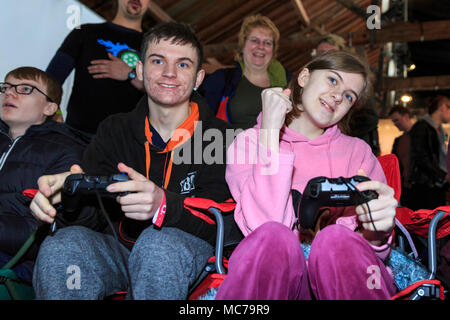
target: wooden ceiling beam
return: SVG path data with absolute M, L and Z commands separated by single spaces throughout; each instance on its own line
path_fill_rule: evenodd
M 446 89 L 450 89 L 450 75 L 442 75 L 438 76 L 424 76 L 420 77 L 400 78 L 389 78 L 387 77 L 383 79 L 381 89 L 383 91 L 388 91 L 392 90 L 397 91 L 401 90 L 410 91 L 429 91 Z
M 311 16 L 311 22 L 309 26 L 299 33 L 298 33 L 291 38 L 300 38 L 305 37 L 306 34 L 312 31 L 316 32 L 323 35 L 329 33 L 329 31 L 321 29 L 321 26 L 329 22 L 334 20 L 339 17 L 346 12 L 346 9 L 340 6 L 336 6 L 331 1 L 328 6 L 324 6 L 316 11 L 312 10 L 315 12 L 316 16 Z
M 365 20 L 366 20 L 367 15 L 366 11 L 361 8 L 355 3 L 351 0 L 334 0 L 338 3 L 357 15 L 359 17 Z
M 299 15 L 301 21 L 305 26 L 309 26 L 310 24 L 310 19 L 303 5 L 302 0 L 291 0 L 291 3 L 292 1 L 294 7 Z
M 216 39 L 229 30 L 235 27 L 240 25 L 242 22 L 242 17 L 245 17 L 247 15 L 262 11 L 262 10 L 276 1 L 277 0 L 254 0 L 252 1 L 246 1 L 239 7 L 233 11 L 233 13 L 226 16 L 220 19 L 214 23 L 203 29 L 198 31 L 197 35 L 203 42 L 207 43 Z
M 159 6 L 153 1 L 150 1 L 149 4 L 149 9 L 150 13 L 157 21 L 164 22 L 171 22 L 176 21 L 171 17 Z
M 416 22 L 411 23 L 407 22 L 398 22 L 387 25 L 377 30 L 366 30 L 362 32 L 357 32 L 353 34 L 352 39 L 353 44 L 366 44 L 370 42 L 370 32 L 373 32 L 374 43 L 381 44 L 389 42 L 416 42 L 450 39 L 450 20 L 442 20 L 440 21 Z M 348 36 L 344 36 L 345 39 Z

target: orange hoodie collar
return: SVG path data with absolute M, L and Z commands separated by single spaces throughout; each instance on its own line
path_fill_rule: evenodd
M 165 170 L 164 184 L 164 188 L 167 188 L 170 178 L 172 170 L 173 160 L 173 154 L 171 151 L 175 149 L 178 146 L 183 144 L 193 136 L 196 124 L 199 119 L 199 109 L 197 103 L 193 102 L 190 102 L 190 106 L 191 112 L 187 119 L 177 128 L 169 141 L 166 145 L 165 149 L 158 153 L 170 152 L 170 158 L 169 163 L 167 167 L 167 171 Z M 149 119 L 146 115 L 145 122 L 145 134 L 147 141 L 145 142 L 146 160 L 146 171 L 147 179 L 149 179 L 150 166 L 151 162 L 150 149 L 150 144 L 152 144 L 152 133 L 150 129 Z

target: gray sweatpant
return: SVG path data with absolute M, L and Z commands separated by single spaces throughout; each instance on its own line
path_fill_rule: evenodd
M 74 226 L 60 229 L 52 236 L 48 236 L 42 244 L 34 267 L 33 284 L 37 299 L 102 299 L 119 291 L 128 290 L 128 281 L 125 263 L 127 263 L 131 282 L 133 299 L 186 299 L 189 287 L 196 279 L 205 265 L 208 259 L 213 253 L 213 247 L 205 241 L 185 232 L 175 228 L 163 228 L 159 230 L 155 229 L 151 226 L 144 230 L 136 242 L 131 252 L 120 244 L 120 249 L 124 258 L 118 254 L 119 247 L 112 236 L 99 233 L 84 227 Z

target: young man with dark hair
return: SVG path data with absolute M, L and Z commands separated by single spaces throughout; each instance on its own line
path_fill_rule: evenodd
M 446 144 L 448 137 L 441 124 L 450 122 L 450 98 L 443 96 L 437 96 L 432 101 L 429 106 L 427 115 L 417 121 L 411 129 L 409 133 L 410 137 L 410 164 L 408 176 L 412 188 L 410 208 L 414 210 L 423 209 L 435 209 L 436 207 L 446 205 L 446 193 L 448 188 L 447 177 L 446 157 L 447 149 Z
M 69 169 L 73 163 L 79 163 L 86 143 L 81 140 L 66 126 L 49 119 L 56 111 L 61 100 L 62 92 L 61 85 L 45 72 L 33 67 L 20 67 L 8 73 L 5 77 L 5 81 L 0 83 L 1 116 L 0 127 L 0 266 L 4 265 L 20 248 L 38 225 L 38 220 L 32 216 L 29 207 L 33 194 L 37 188 L 37 180 L 41 175 L 57 173 Z M 31 282 L 32 262 L 38 252 L 35 245 L 26 257 L 26 261 L 16 271 L 20 277 Z
M 131 192 L 104 203 L 120 238 L 120 252 L 104 223 L 100 211 L 94 206 L 81 208 L 76 224 L 82 224 L 88 227 L 72 226 L 59 229 L 52 238 L 48 236 L 41 247 L 35 270 L 34 286 L 38 299 L 96 299 L 111 295 L 120 290 L 127 290 L 131 299 L 186 299 L 190 285 L 195 281 L 213 250 L 217 228 L 208 211 L 197 208 L 196 201 L 207 201 L 223 202 L 231 198 L 225 179 L 225 141 L 219 143 L 223 158 L 211 164 L 203 157 L 199 162 L 195 148 L 200 146 L 202 155 L 207 145 L 202 136 L 202 130 L 214 129 L 225 137 L 226 123 L 216 118 L 198 95 L 194 94 L 199 100 L 195 103 L 191 98 L 194 89 L 199 86 L 204 76 L 204 71 L 199 66 L 201 62 L 201 46 L 193 33 L 186 25 L 175 23 L 165 23 L 150 30 L 144 39 L 146 48 L 144 59 L 137 64 L 137 76 L 143 83 L 147 95 L 141 99 L 134 110 L 129 113 L 114 115 L 102 122 L 96 136 L 86 150 L 81 166 L 72 166 L 71 173 L 85 172 L 91 175 L 109 175 L 119 172 L 126 173 L 131 180 L 110 185 L 108 192 Z M 40 177 L 39 182 L 39 191 L 31 205 L 34 215 L 40 220 L 51 223 L 57 217 L 62 225 L 66 216 L 58 214 L 53 205 L 69 172 L 57 175 Z M 84 280 L 78 290 L 67 289 L 67 268 L 72 265 L 79 266 Z M 174 157 L 182 147 L 185 152 L 191 151 L 186 161 L 175 164 Z M 228 215 L 225 230 L 237 230 L 232 215 Z
M 140 57 L 139 51 L 142 39 L 142 21 L 148 9 L 150 0 L 114 0 L 117 8 L 116 14 L 112 20 L 104 23 L 90 24 L 84 24 L 70 32 L 45 70 L 51 74 L 62 84 L 74 68 L 75 76 L 72 92 L 67 107 L 66 124 L 90 134 L 95 134 L 99 123 L 111 114 L 131 111 L 143 95 L 142 82 L 136 78 L 135 66 Z
M 400 203 L 402 206 L 409 207 L 409 200 L 410 186 L 408 180 L 410 149 L 410 138 L 409 133 L 414 123 L 412 122 L 410 110 L 402 106 L 394 106 L 389 112 L 388 116 L 390 117 L 394 124 L 403 134 L 395 139 L 392 148 L 392 153 L 398 157 L 401 176 L 402 189 Z

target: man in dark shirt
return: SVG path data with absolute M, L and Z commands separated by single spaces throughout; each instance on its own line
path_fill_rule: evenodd
M 401 179 L 402 189 L 400 203 L 403 206 L 408 207 L 408 199 L 410 188 L 408 181 L 409 160 L 410 146 L 410 138 L 408 133 L 414 124 L 411 119 L 411 115 L 410 111 L 406 108 L 402 106 L 395 106 L 389 111 L 389 115 L 395 126 L 404 133 L 395 139 L 393 145 L 392 149 L 392 153 L 396 155 L 399 161 L 400 170 L 401 174 Z
M 408 179 L 412 186 L 411 200 L 414 202 L 408 205 L 412 210 L 425 209 L 435 209 L 436 207 L 446 205 L 446 194 L 448 187 L 447 178 L 446 157 L 447 149 L 446 144 L 448 137 L 441 124 L 450 122 L 450 99 L 444 96 L 437 96 L 430 104 L 428 108 L 428 114 L 417 121 L 409 132 L 410 138 L 410 161 Z
M 142 82 L 136 79 L 135 67 L 140 58 L 139 50 L 142 39 L 142 19 L 147 11 L 150 0 L 117 0 L 117 12 L 112 21 L 98 24 L 84 24 L 78 29 L 74 29 L 65 39 L 48 66 L 46 71 L 53 76 L 62 84 L 75 67 L 75 76 L 74 83 L 67 109 L 66 123 L 71 126 L 90 134 L 95 134 L 99 123 L 109 115 L 132 110 L 143 94 L 142 89 Z

